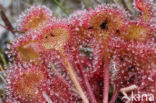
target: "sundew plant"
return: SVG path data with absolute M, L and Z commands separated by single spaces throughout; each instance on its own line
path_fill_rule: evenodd
M 5 69 L 1 68 L 3 71 L 3 76 L 5 89 L 2 95 L 4 103 L 152 103 L 156 102 L 156 4 L 147 0 L 134 0 L 133 3 L 134 8 L 139 11 L 138 17 L 133 17 L 130 13 L 118 5 L 112 4 L 102 4 L 86 10 L 81 10 L 74 12 L 65 18 L 58 18 L 53 15 L 52 11 L 45 6 L 39 5 L 34 5 L 22 13 L 17 20 L 16 24 L 17 31 L 21 31 L 15 33 L 15 38 L 8 46 L 7 54 L 9 59 L 9 62 Z M 131 95 L 132 93 L 136 96 L 146 94 L 150 94 L 152 97 L 146 96 L 141 99 L 133 99 Z

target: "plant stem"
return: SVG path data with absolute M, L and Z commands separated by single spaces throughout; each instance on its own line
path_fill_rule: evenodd
M 65 66 L 67 70 L 69 73 L 69 75 L 75 86 L 78 91 L 78 92 L 84 103 L 89 103 L 88 99 L 85 94 L 82 88 L 81 87 L 76 75 L 70 63 L 65 55 L 61 52 L 60 52 L 64 60 Z
M 4 75 L 0 74 L 0 77 L 5 84 L 7 83 L 6 79 L 5 79 Z M 4 71 L 3 67 L 0 65 L 0 68 L 1 72 L 5 74 Z
M 42 94 L 45 99 L 48 103 L 54 103 L 52 101 L 49 97 L 45 91 L 43 91 Z
M 2 60 L 3 64 L 7 67 L 7 62 L 5 58 L 1 52 L 0 53 L 0 57 Z
M 69 15 L 62 5 L 56 0 L 53 0 L 58 7 L 67 15 Z
M 104 87 L 103 92 L 103 103 L 108 103 L 108 99 L 109 89 L 109 54 L 107 50 L 108 50 L 107 47 L 108 49 L 107 45 L 107 41 L 104 41 L 104 79 L 103 84 L 104 82 L 104 86 L 103 89 Z
M 14 34 L 13 30 L 14 30 L 12 25 L 7 17 L 3 11 L 2 10 L 0 11 L 1 17 L 3 21 L 7 27 L 7 30 L 9 30 Z
M 93 1 L 89 0 L 82 0 L 82 1 L 84 4 L 86 9 L 91 8 L 93 8 Z
M 0 69 L 3 73 L 4 71 L 4 70 L 2 66 L 3 65 L 0 65 Z
M 59 72 L 58 72 L 52 63 L 50 63 L 51 68 L 53 72 L 55 72 L 57 76 L 60 76 Z M 78 94 L 77 90 L 75 88 L 71 88 L 72 91 Z M 70 85 L 66 80 L 65 81 L 66 83 Z
M 1 24 L 0 25 L 0 26 L 9 31 L 13 33 L 13 34 L 16 33 L 24 33 L 24 32 L 16 30 L 10 29 L 5 26 Z
M 82 78 L 84 81 L 87 91 L 91 101 L 91 103 L 97 103 L 96 99 L 94 95 L 93 90 L 92 90 L 88 80 L 85 75 L 84 73 L 84 69 L 82 65 L 82 64 L 79 63 L 78 65 L 80 72 L 80 73 L 82 76 Z
M 119 93 L 120 89 L 122 85 L 122 83 L 124 79 L 124 77 L 126 73 L 122 74 L 124 73 L 120 74 L 121 76 L 120 81 L 119 79 L 119 84 L 118 84 L 116 89 L 115 90 L 109 103 L 115 103 L 116 100 Z
M 113 94 L 111 99 L 109 103 L 115 103 L 116 100 L 119 93 L 121 87 L 121 83 L 120 83 L 115 90 L 115 92 Z

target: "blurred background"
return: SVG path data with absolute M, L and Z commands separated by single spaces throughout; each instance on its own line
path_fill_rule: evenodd
M 17 20 L 19 15 L 25 10 L 35 4 L 44 5 L 51 9 L 53 11 L 53 15 L 57 17 L 66 17 L 70 15 L 73 12 L 77 10 L 92 8 L 97 5 L 104 3 L 111 4 L 117 4 L 121 6 L 126 9 L 130 13 L 135 16 L 136 15 L 139 13 L 136 9 L 133 8 L 134 5 L 133 0 L 0 0 L 0 11 L 2 15 L 2 11 L 6 16 L 13 28 L 15 28 L 16 20 Z M 6 64 L 8 60 L 6 54 L 5 56 L 6 45 L 10 40 L 14 39 L 14 37 L 12 33 L 6 29 L 4 27 L 0 26 L 0 70 L 1 70 L 2 66 L 4 69 L 4 64 Z M 5 75 L 0 71 L 0 96 L 1 95 L 3 91 L 3 79 L 2 75 Z M 4 21 L 1 16 L 0 19 L 0 24 L 6 26 Z M 156 3 L 156 0 L 150 0 L 155 3 Z M 2 102 L 0 99 L 0 103 Z

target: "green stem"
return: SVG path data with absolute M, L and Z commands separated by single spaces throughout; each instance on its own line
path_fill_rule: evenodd
M 1 52 L 0 53 L 0 57 L 4 65 L 7 66 L 7 62 L 5 58 Z
M 68 13 L 63 7 L 57 0 L 53 0 L 58 7 L 67 15 L 70 15 Z

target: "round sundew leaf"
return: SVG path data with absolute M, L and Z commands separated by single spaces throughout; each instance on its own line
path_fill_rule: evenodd
M 110 32 L 114 32 L 119 29 L 122 25 L 122 21 L 123 22 L 121 18 L 117 15 L 112 12 L 107 11 L 105 12 L 106 11 L 102 12 L 102 11 L 93 15 L 92 16 L 89 20 L 89 25 L 93 28 L 103 30 Z
M 36 59 L 40 56 L 39 53 L 40 49 L 39 48 L 39 44 L 36 42 L 29 42 L 27 43 L 26 43 L 22 45 L 17 48 L 17 58 L 22 60 L 28 62 L 31 60 Z
M 51 20 L 52 16 L 52 12 L 47 8 L 43 6 L 35 6 L 37 5 L 33 6 L 24 13 L 22 14 L 19 21 L 20 23 L 19 25 L 22 31 L 26 31 L 25 32 L 37 29 L 37 28 L 42 27 L 45 25 L 46 25 L 47 22 Z
M 155 68 L 156 60 L 156 55 L 154 47 L 150 46 L 148 48 L 148 45 L 143 43 L 141 43 L 131 42 L 127 43 L 125 49 L 121 48 L 123 49 L 114 52 L 114 53 L 116 52 L 114 60 L 114 62 L 116 66 L 115 68 L 119 74 L 124 73 L 125 77 L 125 78 L 123 79 L 128 81 L 128 83 L 132 84 L 134 83 L 140 85 L 141 81 L 142 78 L 139 77 L 143 77 L 148 76 L 145 74 L 149 72 L 151 75 L 150 71 Z M 122 77 L 122 75 L 116 75 L 115 78 L 116 80 L 118 77 Z M 135 76 L 131 76 L 134 75 L 135 73 Z M 129 79 L 131 78 L 132 80 Z M 139 82 L 136 82 L 137 81 Z
M 23 99 L 27 101 L 31 101 L 34 100 L 36 101 L 39 97 L 40 99 L 41 94 L 38 92 L 40 92 L 39 89 L 41 84 L 44 79 L 44 73 L 40 70 L 31 70 L 33 71 L 29 70 L 31 71 L 26 71 L 20 75 L 18 75 L 18 77 L 12 88 L 13 88 L 15 94 Z
M 68 81 L 63 80 L 65 79 L 60 77 L 61 76 L 57 76 L 53 78 L 51 88 L 50 86 L 51 89 L 54 93 L 59 95 L 60 97 L 60 101 L 62 99 L 67 102 L 73 102 L 74 100 L 75 99 L 76 99 L 73 94 L 74 94 L 73 91 L 72 92 L 70 85 L 66 82 Z
M 137 24 L 129 24 L 123 29 L 125 29 L 124 32 L 121 32 L 121 35 L 124 36 L 125 39 L 128 40 L 133 40 L 142 41 L 146 41 L 148 37 L 149 31 L 148 27 L 144 26 L 140 24 L 141 25 Z
M 65 28 L 61 27 L 57 26 L 59 27 L 53 27 L 48 33 L 44 34 L 44 36 L 42 40 L 42 46 L 46 49 L 54 49 L 58 50 L 62 49 L 64 45 L 69 39 L 70 35 L 69 31 Z
M 31 17 L 31 21 L 30 19 L 27 24 L 22 27 L 26 30 L 30 29 L 34 29 L 38 27 L 39 23 L 40 24 L 47 19 L 44 15 L 44 14 L 41 13 L 37 16 L 35 16 Z

